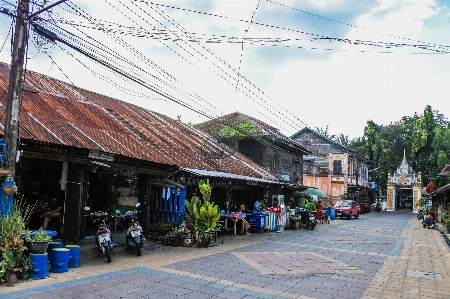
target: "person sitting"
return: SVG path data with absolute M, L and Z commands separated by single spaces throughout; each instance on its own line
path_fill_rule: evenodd
M 57 198 L 53 196 L 50 200 L 47 212 L 41 215 L 41 218 L 43 218 L 43 222 L 42 227 L 45 231 L 48 227 L 48 225 L 50 221 L 57 221 L 61 218 L 62 218 L 64 210 L 64 203 Z
M 253 213 L 261 213 L 263 210 L 262 204 L 260 199 L 257 199 L 254 204 Z
M 248 231 L 250 227 L 250 225 L 244 218 L 243 220 L 242 219 L 243 223 L 244 232 L 246 236 L 250 236 L 251 235 Z M 239 212 L 244 213 L 246 213 L 246 208 L 244 204 L 243 203 L 240 207 L 240 208 Z
M 38 229 L 41 227 L 42 223 L 42 217 L 41 217 L 48 209 L 48 204 L 49 198 L 47 193 L 43 193 L 40 199 L 38 199 L 36 203 L 32 206 L 33 210 L 29 218 L 27 225 L 28 228 L 33 229 Z

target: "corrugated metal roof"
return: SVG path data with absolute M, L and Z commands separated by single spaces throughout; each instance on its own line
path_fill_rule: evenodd
M 229 173 L 233 175 L 278 181 L 278 177 L 237 152 L 230 156 L 225 155 L 223 159 L 214 159 L 205 155 L 204 152 L 216 152 L 233 153 L 233 151 L 204 132 L 163 115 L 126 102 L 92 92 L 55 79 L 27 70 L 20 116 L 19 137 L 23 140 L 34 140 L 54 144 L 101 151 L 168 165 L 174 165 L 185 168 L 205 171 L 209 173 L 218 170 L 222 173 Z M 0 63 L 0 101 L 4 124 L 10 66 L 4 63 Z

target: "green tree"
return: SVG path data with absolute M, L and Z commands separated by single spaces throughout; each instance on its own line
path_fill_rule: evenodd
M 261 135 L 262 131 L 255 126 L 252 122 L 248 121 L 243 121 L 231 126 L 225 126 L 218 131 L 217 134 L 218 137 L 229 137 L 237 139 L 242 139 L 252 135 Z
M 435 136 L 432 142 L 433 151 L 430 156 L 430 160 L 435 161 L 436 165 L 440 169 L 445 165 L 450 163 L 450 127 L 445 128 L 437 127 L 435 131 Z

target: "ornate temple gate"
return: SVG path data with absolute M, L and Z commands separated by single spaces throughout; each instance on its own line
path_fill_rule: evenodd
M 407 189 L 412 190 L 413 202 L 413 211 L 416 212 L 418 211 L 418 201 L 422 194 L 422 183 L 421 172 L 419 172 L 417 176 L 408 163 L 404 154 L 402 161 L 395 172 L 393 173 L 392 178 L 390 173 L 388 174 L 387 187 L 387 211 L 395 211 L 397 207 L 397 189 Z

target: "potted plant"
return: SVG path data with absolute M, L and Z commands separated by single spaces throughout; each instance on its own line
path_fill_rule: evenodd
M 22 279 L 27 279 L 28 277 L 28 272 L 33 266 L 33 262 L 30 257 L 26 256 L 22 256 L 16 259 L 15 266 L 19 271 L 19 277 Z
M 3 251 L 2 256 L 2 260 L 0 263 L 0 277 L 4 277 L 4 279 L 10 283 L 13 283 L 17 281 L 17 277 L 16 273 L 17 271 L 14 257 L 14 253 L 8 248 L 7 248 Z
M 185 207 L 188 212 L 186 216 L 191 223 L 193 224 L 196 238 L 197 247 L 208 247 L 214 234 L 214 229 L 217 225 L 217 221 L 220 219 L 219 207 L 210 201 L 211 193 L 212 189 L 208 181 L 199 180 L 199 190 L 202 195 L 202 199 L 194 195 L 189 202 L 189 200 L 185 200 Z
M 445 225 L 447 229 L 447 233 L 450 233 L 450 217 L 448 216 L 444 219 L 444 223 L 443 221 L 444 227 Z
M 52 237 L 48 235 L 42 227 L 38 231 L 34 232 L 33 236 L 31 238 L 30 236 L 31 234 L 29 230 L 26 232 L 26 236 L 25 238 L 30 244 L 31 249 L 32 253 L 37 254 L 45 254 L 48 247 L 48 243 L 49 243 Z

